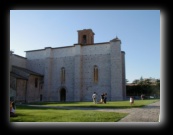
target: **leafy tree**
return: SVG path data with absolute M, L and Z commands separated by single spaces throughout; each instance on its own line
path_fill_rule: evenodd
M 147 95 L 150 96 L 148 95 L 160 96 L 160 79 L 152 79 L 151 77 L 147 79 L 143 79 L 142 75 L 140 79 L 136 79 L 131 83 L 135 85 L 128 86 L 126 87 L 127 93 L 127 95 L 132 96 L 132 95 L 135 96 L 139 96 L 139 94 L 145 94 L 147 97 Z
M 140 80 L 136 79 L 131 83 L 136 84 L 140 83 L 139 82 L 139 81 Z

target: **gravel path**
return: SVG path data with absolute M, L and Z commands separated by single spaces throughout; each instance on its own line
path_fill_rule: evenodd
M 97 111 L 108 111 L 115 112 L 126 113 L 130 113 L 125 117 L 123 118 L 119 121 L 117 122 L 159 122 L 160 108 L 160 101 L 153 103 L 148 105 L 141 108 L 137 108 L 125 109 L 100 109 Z

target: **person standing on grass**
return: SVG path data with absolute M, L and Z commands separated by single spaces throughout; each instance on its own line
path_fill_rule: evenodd
M 142 93 L 141 97 L 142 101 L 144 99 L 144 95 Z
M 105 93 L 104 96 L 104 102 L 106 105 L 107 99 L 107 93 Z
M 101 96 L 101 98 L 100 103 L 104 103 L 104 92 Z
M 131 95 L 130 100 L 130 105 L 134 104 L 134 99 Z
M 92 96 L 93 102 L 95 105 L 97 102 L 97 96 L 95 91 Z
M 15 106 L 14 101 L 10 101 L 10 117 L 16 117 L 17 115 L 15 113 Z

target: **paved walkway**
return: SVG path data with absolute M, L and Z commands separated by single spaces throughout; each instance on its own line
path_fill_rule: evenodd
M 159 122 L 160 108 L 160 101 L 153 103 L 148 105 L 141 108 L 137 108 L 125 109 L 106 109 L 106 111 L 116 112 L 125 113 L 130 113 L 125 117 L 123 118 L 119 121 L 117 122 Z M 99 111 L 105 111 L 105 109 L 99 109 Z

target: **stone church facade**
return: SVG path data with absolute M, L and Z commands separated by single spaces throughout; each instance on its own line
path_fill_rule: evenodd
M 92 101 L 92 96 L 93 92 L 96 92 L 98 96 L 98 100 L 100 100 L 100 95 L 103 93 L 107 93 L 107 100 L 110 101 L 121 100 L 125 99 L 126 95 L 125 62 L 125 52 L 121 50 L 121 40 L 117 38 L 113 39 L 108 42 L 100 43 L 94 43 L 94 32 L 90 29 L 85 29 L 81 30 L 78 30 L 78 43 L 71 46 L 53 48 L 49 47 L 46 47 L 43 49 L 26 51 L 26 58 L 10 53 L 10 96 L 14 96 L 17 101 L 29 102 L 42 101 Z

